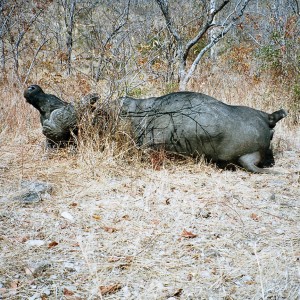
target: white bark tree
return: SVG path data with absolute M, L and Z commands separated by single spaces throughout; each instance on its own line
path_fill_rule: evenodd
M 156 0 L 157 4 L 158 4 L 165 19 L 167 28 L 174 38 L 177 48 L 178 72 L 179 90 L 185 90 L 188 83 L 204 54 L 208 51 L 224 37 L 237 22 L 241 17 L 250 0 L 238 0 L 233 10 L 224 17 L 223 20 L 216 24 L 214 22 L 216 15 L 220 13 L 232 0 L 223 0 L 220 4 L 213 7 L 214 1 L 210 1 L 211 8 L 203 24 L 192 39 L 185 41 L 185 39 L 178 31 L 170 13 L 168 0 Z M 205 35 L 212 27 L 217 27 L 218 31 L 208 41 L 204 48 L 203 47 L 189 67 L 187 64 L 187 60 L 190 54 L 192 47 L 196 45 Z

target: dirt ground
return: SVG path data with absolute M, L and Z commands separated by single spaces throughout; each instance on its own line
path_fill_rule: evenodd
M 81 156 L 63 151 L 48 153 L 42 147 L 42 140 L 32 141 L 17 139 L 9 143 L 1 140 L 0 148 L 0 299 L 210 299 L 300 299 L 300 293 L 300 210 L 300 183 L 299 179 L 300 161 L 300 130 L 296 129 L 287 136 L 280 127 L 276 139 L 276 170 L 281 171 L 280 175 L 262 174 L 250 174 L 242 170 L 220 170 L 213 166 L 188 160 L 184 161 L 167 162 L 157 170 L 151 168 L 151 164 L 132 164 L 116 159 L 101 159 L 101 155 Z M 48 182 L 54 189 L 35 203 L 25 203 L 16 197 L 24 180 Z

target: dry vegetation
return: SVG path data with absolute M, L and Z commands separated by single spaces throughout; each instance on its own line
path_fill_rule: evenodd
M 225 171 L 204 163 L 188 159 L 176 160 L 143 153 L 134 149 L 130 143 L 120 147 L 118 140 L 103 136 L 101 141 L 85 142 L 75 151 L 71 149 L 52 151 L 45 150 L 37 112 L 26 104 L 21 89 L 8 82 L 1 87 L 0 160 L 0 299 L 211 299 L 299 299 L 300 242 L 299 237 L 299 205 L 300 135 L 295 114 L 279 123 L 275 134 L 274 145 L 276 156 L 276 169 L 281 171 L 281 175 L 250 174 L 242 170 Z M 267 79 L 254 84 L 241 77 L 229 75 L 225 78 L 201 73 L 201 79 L 191 81 L 191 89 L 204 92 L 230 103 L 238 103 L 270 111 L 289 106 L 289 95 L 276 90 Z M 53 192 L 37 203 L 25 204 L 15 198 L 24 180 L 49 182 L 53 187 Z M 70 98 L 77 98 L 76 83 L 69 82 L 64 87 Z M 95 144 L 104 143 L 105 147 L 97 151 Z M 156 90 L 151 94 L 161 93 Z

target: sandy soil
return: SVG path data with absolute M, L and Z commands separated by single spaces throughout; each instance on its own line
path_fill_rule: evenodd
M 165 162 L 158 170 L 154 170 L 149 163 L 135 165 L 115 159 L 102 159 L 96 155 L 84 157 L 62 151 L 50 154 L 45 152 L 40 141 L 17 141 L 1 144 L 0 189 L 0 299 L 199 299 L 299 299 L 300 238 L 299 234 L 300 204 L 299 172 L 300 168 L 299 129 L 286 138 L 280 132 L 277 142 L 276 169 L 282 171 L 281 175 L 250 174 L 242 170 L 232 171 L 220 170 L 212 166 L 186 161 Z M 48 182 L 53 185 L 53 191 L 36 203 L 24 203 L 16 197 L 24 180 Z

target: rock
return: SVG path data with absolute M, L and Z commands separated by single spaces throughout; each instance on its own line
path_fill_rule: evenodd
M 43 291 L 43 295 L 49 296 L 51 293 L 51 291 L 47 288 L 46 287 Z
M 74 272 L 79 272 L 80 268 L 81 267 L 76 264 L 72 262 L 64 262 L 63 266 L 67 271 Z
M 39 261 L 41 262 L 32 263 L 28 268 L 29 271 L 30 269 L 32 277 L 37 277 L 39 276 L 50 267 L 51 267 L 51 263 L 48 261 Z
M 74 217 L 68 212 L 64 211 L 66 212 L 62 212 L 61 215 L 62 217 L 66 219 L 72 223 L 76 222 L 75 221 Z
M 40 299 L 40 293 L 35 293 L 35 294 L 27 299 L 31 300 L 36 300 Z
M 52 185 L 47 182 L 35 181 L 22 181 L 21 184 L 21 189 L 14 194 L 13 196 L 13 200 L 16 200 L 21 202 L 25 204 L 29 204 L 36 203 L 46 198 L 49 198 L 51 193 L 53 189 Z
M 45 241 L 41 240 L 29 240 L 25 243 L 29 246 L 32 247 L 36 246 L 37 247 L 41 246 L 45 244 Z
M 22 202 L 27 204 L 34 203 L 41 201 L 42 199 L 39 193 L 35 192 L 27 192 L 23 194 L 22 194 L 19 200 Z

